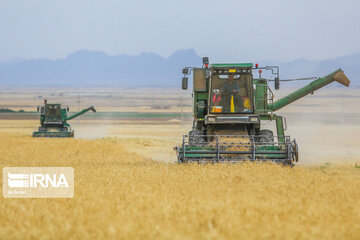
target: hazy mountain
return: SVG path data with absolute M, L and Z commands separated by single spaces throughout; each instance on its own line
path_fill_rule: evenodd
M 360 86 L 360 54 L 354 54 L 327 60 L 319 61 L 314 61 L 302 59 L 298 59 L 290 62 L 278 62 L 264 61 L 259 65 L 278 65 L 280 68 L 280 79 L 288 79 L 310 77 L 321 77 L 330 73 L 340 68 L 344 71 L 351 81 L 351 86 Z
M 180 50 L 171 55 L 169 58 L 164 58 L 158 55 L 150 53 L 144 53 L 138 56 L 120 55 L 110 56 L 102 52 L 82 50 L 70 54 L 67 58 L 58 60 L 41 59 L 35 60 L 26 60 L 0 63 L 0 85 L 11 86 L 114 86 L 137 87 L 170 87 L 179 86 L 181 81 L 181 68 L 186 65 L 196 66 L 201 65 L 201 58 L 197 56 L 194 50 L 190 49 L 188 50 Z
M 179 87 L 181 80 L 181 69 L 185 66 L 201 66 L 201 59 L 193 49 L 178 50 L 168 58 L 164 58 L 156 54 L 150 53 L 146 53 L 136 56 L 131 56 L 123 54 L 114 56 L 110 56 L 102 52 L 82 50 L 74 52 L 64 59 L 54 60 L 45 59 L 27 60 L 16 59 L 14 60 L 0 63 L 0 85 L 5 86 L 111 86 L 134 87 Z M 312 61 L 301 59 L 289 62 L 263 61 L 258 63 L 261 65 L 276 65 L 280 66 L 280 73 L 281 79 L 315 76 L 322 76 L 331 72 L 341 67 L 352 81 L 352 86 L 360 86 L 360 54 L 356 54 L 322 61 Z

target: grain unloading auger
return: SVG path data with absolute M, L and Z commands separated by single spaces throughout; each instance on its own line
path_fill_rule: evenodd
M 41 126 L 37 129 L 39 130 L 33 132 L 33 137 L 42 137 L 57 138 L 61 138 L 74 137 L 74 132 L 67 121 L 77 117 L 91 110 L 91 111 L 96 112 L 95 108 L 92 106 L 70 116 L 67 116 L 67 112 L 69 112 L 69 108 L 62 108 L 60 104 L 51 104 L 47 103 L 47 100 L 44 100 L 44 106 L 38 107 L 38 111 L 40 111 L 40 122 Z
M 340 68 L 329 75 L 316 79 L 309 84 L 274 102 L 273 92 L 268 85 L 268 80 L 261 78 L 262 70 L 270 70 L 275 76 L 275 89 L 278 90 L 280 85 L 279 70 L 278 66 L 259 67 L 256 63 L 255 67 L 250 63 L 210 64 L 205 56 L 202 68 L 187 67 L 183 69 L 182 89 L 188 89 L 188 79 L 185 75 L 193 74 L 193 128 L 188 135 L 183 136 L 182 145 L 175 147 L 178 163 L 201 162 L 216 162 L 269 161 L 291 165 L 298 161 L 299 150 L 296 141 L 285 135 L 286 122 L 283 117 L 275 114 L 277 110 L 319 89 L 332 82 L 336 81 L 345 86 L 349 86 L 350 81 Z M 271 130 L 261 128 L 261 123 L 265 120 L 275 121 L 276 127 L 276 137 Z M 254 69 L 259 70 L 260 78 L 254 79 L 252 73 Z

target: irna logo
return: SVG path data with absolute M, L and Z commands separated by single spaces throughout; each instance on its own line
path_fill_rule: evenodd
M 52 174 L 52 176 L 49 174 L 18 174 L 8 173 L 8 186 L 11 188 L 25 188 L 27 187 L 34 188 L 38 187 L 47 188 L 49 187 L 49 185 L 55 188 L 64 187 L 69 187 L 69 185 L 66 178 L 64 174 L 60 174 L 57 178 L 57 174 Z
M 70 198 L 74 196 L 74 169 L 71 167 L 7 167 L 3 169 L 3 195 L 7 198 Z

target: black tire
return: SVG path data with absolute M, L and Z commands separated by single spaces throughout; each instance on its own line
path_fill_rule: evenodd
M 202 131 L 196 129 L 189 131 L 189 144 L 192 145 L 197 145 L 205 143 L 204 134 Z
M 257 141 L 261 143 L 273 143 L 274 141 L 274 136 L 272 131 L 267 129 L 262 129 L 264 130 L 260 130 L 258 134 Z

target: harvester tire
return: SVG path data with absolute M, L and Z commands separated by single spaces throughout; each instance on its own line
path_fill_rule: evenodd
M 205 134 L 201 131 L 196 129 L 189 131 L 189 145 L 197 145 L 202 144 L 206 141 L 205 140 L 203 135 Z
M 261 143 L 272 143 L 274 142 L 274 138 L 273 133 L 272 131 L 267 129 L 262 129 L 264 130 L 260 130 L 258 136 L 259 134 L 259 136 L 257 141 Z

